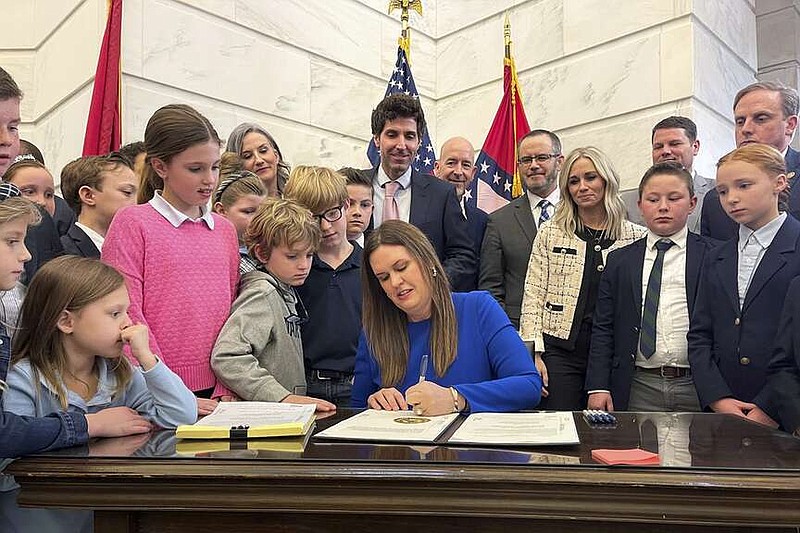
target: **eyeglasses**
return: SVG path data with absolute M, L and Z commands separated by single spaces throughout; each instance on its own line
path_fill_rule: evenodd
M 550 159 L 559 157 L 562 154 L 554 153 L 552 154 L 540 154 L 533 156 L 528 156 L 522 157 L 518 159 L 518 164 L 522 166 L 530 166 L 534 160 L 538 163 L 547 163 Z
M 314 214 L 313 217 L 321 224 L 323 219 L 329 222 L 335 222 L 342 218 L 344 206 L 339 206 L 327 210 L 321 214 Z

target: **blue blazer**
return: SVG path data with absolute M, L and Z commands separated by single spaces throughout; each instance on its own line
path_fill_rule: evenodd
M 420 174 L 412 169 L 411 182 L 411 201 L 409 222 L 418 228 L 428 237 L 444 267 L 451 285 L 454 291 L 469 291 L 474 285 L 477 274 L 477 258 L 468 230 L 467 223 L 462 213 L 452 184 L 427 175 Z M 365 171 L 373 181 L 378 171 L 377 166 Z M 373 225 L 372 219 L 366 233 L 372 231 Z
M 642 311 L 642 274 L 647 239 L 643 238 L 609 254 L 604 272 L 601 278 L 593 322 L 593 327 L 586 379 L 586 390 L 609 390 L 611 394 L 615 410 L 626 410 L 629 402 L 630 389 L 634 374 Z M 707 240 L 689 231 L 687 238 L 686 261 L 686 294 L 689 316 L 693 315 L 702 265 L 712 246 Z
M 769 407 L 774 411 L 768 411 L 769 415 L 779 422 L 785 430 L 792 432 L 800 428 L 800 330 L 796 322 L 800 322 L 800 278 L 795 278 L 792 282 L 787 293 L 784 307 L 778 332 L 774 354 L 768 368 L 768 385 L 771 401 Z
M 718 193 L 713 187 L 706 195 L 703 201 L 701 213 L 701 235 L 721 241 L 725 241 L 737 236 L 738 224 L 727 215 L 721 205 Z M 800 153 L 789 147 L 785 159 L 790 186 L 788 212 L 796 218 L 800 220 L 800 161 Z
M 62 236 L 60 240 L 66 254 L 90 258 L 100 258 L 100 252 L 96 247 L 94 243 L 88 235 L 83 230 L 73 223 L 69 228 L 65 235 Z
M 478 267 L 476 269 L 473 285 L 468 290 L 476 290 L 478 286 L 478 281 L 480 269 L 479 264 L 482 244 L 488 220 L 488 214 L 478 208 L 467 205 L 465 209 L 467 221 L 468 233 L 471 239 Z
M 768 393 L 764 389 L 767 376 L 767 367 L 771 357 L 785 296 L 791 280 L 800 274 L 800 222 L 789 215 L 779 230 L 753 275 L 743 305 L 740 310 L 737 285 L 738 271 L 738 238 L 728 241 L 710 253 L 702 275 L 695 308 L 688 336 L 689 359 L 701 406 L 706 409 L 713 401 L 728 397 L 755 403 L 768 412 L 772 411 Z

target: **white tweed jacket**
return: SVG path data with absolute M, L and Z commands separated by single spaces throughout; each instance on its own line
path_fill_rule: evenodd
M 525 281 L 520 321 L 520 335 L 524 341 L 533 341 L 536 352 L 544 351 L 543 333 L 562 339 L 568 339 L 570 334 L 583 279 L 586 248 L 586 242 L 574 234 L 566 234 L 552 222 L 548 221 L 540 227 L 533 245 Z M 627 245 L 646 235 L 647 229 L 627 221 L 623 221 L 621 236 L 610 247 L 603 251 L 603 263 L 609 252 Z

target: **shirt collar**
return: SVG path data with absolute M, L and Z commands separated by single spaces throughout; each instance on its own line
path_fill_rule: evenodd
M 78 221 L 75 222 L 77 227 L 81 229 L 90 239 L 97 249 L 98 251 L 102 251 L 102 249 L 104 242 L 104 236 L 100 235 L 99 233 L 88 226 Z
M 156 190 L 154 196 L 148 203 L 172 225 L 177 228 L 184 222 L 188 220 L 195 222 L 199 220 L 203 220 L 212 231 L 214 228 L 214 220 L 210 210 L 206 205 L 200 206 L 201 216 L 197 219 L 193 219 L 181 212 L 164 199 L 160 190 Z
M 541 200 L 545 199 L 549 201 L 551 205 L 555 206 L 560 200 L 560 190 L 558 186 L 545 198 L 543 198 L 530 191 L 526 191 L 531 206 L 536 207 Z
M 670 236 L 659 236 L 648 229 L 647 236 L 647 249 L 653 249 L 658 241 L 664 239 L 670 239 L 678 248 L 683 249 L 687 246 L 688 229 L 685 225 L 682 229 Z
M 67 393 L 68 404 L 87 408 L 96 405 L 102 405 L 110 403 L 116 388 L 116 375 L 109 371 L 107 360 L 102 357 L 95 357 L 95 363 L 98 374 L 98 384 L 96 393 L 88 402 L 76 393 L 64 387 Z M 56 397 L 57 392 L 40 371 L 39 376 L 39 383 Z
M 394 181 L 400 185 L 404 189 L 409 189 L 411 181 L 412 168 L 410 164 L 406 171 L 399 177 Z M 388 176 L 383 169 L 383 168 L 380 164 L 378 168 L 377 180 L 380 187 L 384 187 L 387 182 L 392 181 Z
M 752 235 L 763 248 L 770 246 L 780 228 L 787 217 L 787 213 L 783 212 L 758 230 L 754 231 L 744 225 L 739 224 L 739 234 L 738 249 L 742 251 Z

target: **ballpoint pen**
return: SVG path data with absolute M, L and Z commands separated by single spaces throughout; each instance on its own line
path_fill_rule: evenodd
M 419 383 L 425 381 L 428 366 L 429 354 L 424 354 L 421 359 L 420 367 L 419 372 Z

